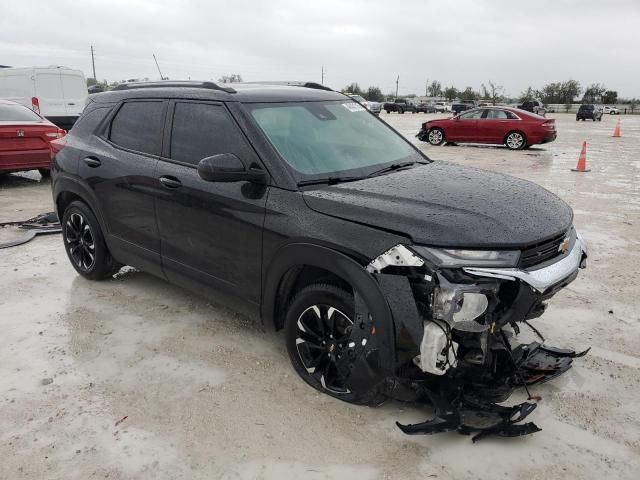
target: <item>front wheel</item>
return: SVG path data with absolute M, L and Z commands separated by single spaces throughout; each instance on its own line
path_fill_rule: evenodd
M 287 350 L 294 369 L 303 380 L 315 389 L 346 402 L 362 404 L 375 404 L 371 397 L 365 400 L 358 398 L 349 390 L 347 382 L 337 367 L 338 361 L 346 355 L 353 346 L 350 340 L 353 327 L 354 303 L 352 295 L 338 287 L 328 284 L 312 284 L 298 292 L 288 307 L 285 323 Z
M 526 145 L 526 139 L 524 135 L 520 132 L 514 131 L 516 132 L 510 132 L 506 137 L 504 142 L 507 147 L 512 150 L 518 150 L 523 149 Z
M 113 275 L 119 267 L 112 257 L 106 245 L 104 237 L 97 219 L 89 207 L 81 201 L 74 201 L 68 206 L 63 215 L 62 222 L 64 247 L 68 257 L 76 271 L 85 278 L 92 280 L 98 280 L 105 279 Z
M 440 145 L 443 143 L 445 137 L 442 129 L 436 127 L 429 130 L 428 134 L 427 139 L 430 144 L 435 146 Z

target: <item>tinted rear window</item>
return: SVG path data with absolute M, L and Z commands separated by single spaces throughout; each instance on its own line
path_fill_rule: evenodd
M 15 122 L 26 121 L 32 122 L 34 121 L 39 122 L 43 122 L 42 118 L 26 107 L 22 105 L 16 105 L 0 104 L 0 121 L 17 121 Z
M 164 101 L 137 101 L 124 103 L 111 123 L 110 140 L 118 146 L 139 152 L 155 155 L 159 155 L 161 151 L 161 143 L 164 120 Z

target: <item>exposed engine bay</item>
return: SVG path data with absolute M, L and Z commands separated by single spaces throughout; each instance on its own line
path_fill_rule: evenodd
M 542 334 L 529 322 L 543 314 L 549 299 L 577 277 L 579 268 L 585 268 L 587 255 L 585 243 L 573 228 L 553 244 L 540 247 L 538 257 L 528 262 L 537 264 L 523 266 L 521 252 L 505 252 L 505 266 L 495 267 L 496 259 L 456 259 L 457 251 L 398 245 L 372 261 L 367 268 L 376 277 L 389 304 L 396 323 L 396 379 L 390 397 L 402 400 L 430 403 L 435 409 L 435 418 L 413 425 L 397 425 L 406 434 L 430 434 L 454 430 L 464 434 L 475 434 L 474 441 L 490 435 L 509 437 L 526 435 L 540 430 L 534 423 L 521 423 L 535 408 L 538 398 L 529 393 L 528 386 L 551 380 L 570 369 L 573 359 L 587 354 L 548 346 Z M 521 387 L 527 390 L 529 401 L 510 407 L 498 405 L 510 397 L 514 390 Z M 541 341 L 521 345 L 517 339 L 521 326 L 529 326 Z

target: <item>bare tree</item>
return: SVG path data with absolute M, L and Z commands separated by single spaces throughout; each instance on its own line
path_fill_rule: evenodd
M 241 74 L 232 74 L 228 75 L 224 75 L 217 80 L 222 83 L 241 83 L 243 80 Z
M 482 93 L 485 98 L 490 99 L 493 105 L 501 101 L 504 95 L 504 87 L 490 80 L 488 82 L 488 88 L 482 83 Z

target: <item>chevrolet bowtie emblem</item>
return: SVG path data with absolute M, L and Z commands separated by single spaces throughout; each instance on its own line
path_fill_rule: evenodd
M 569 245 L 570 241 L 568 237 L 567 237 L 563 239 L 558 248 L 558 252 L 565 253 L 569 250 Z

